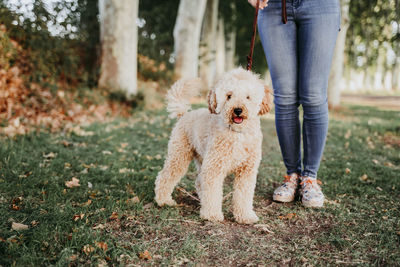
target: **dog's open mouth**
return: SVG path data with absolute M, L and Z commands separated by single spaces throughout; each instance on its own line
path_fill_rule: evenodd
M 233 122 L 237 124 L 241 124 L 243 121 L 243 117 L 237 116 L 234 115 L 233 118 Z

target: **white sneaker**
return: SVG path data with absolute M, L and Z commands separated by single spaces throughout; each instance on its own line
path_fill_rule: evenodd
M 318 185 L 323 183 L 315 178 L 305 176 L 301 177 L 301 181 L 300 185 L 301 185 L 300 193 L 302 196 L 302 202 L 305 207 L 322 207 L 324 202 L 325 197 L 324 196 L 320 187 L 321 186 Z
M 297 191 L 299 180 L 299 176 L 297 173 L 293 173 L 290 175 L 285 175 L 284 177 L 285 179 L 283 184 L 274 190 L 273 199 L 274 201 L 285 202 L 291 202 L 294 200 L 296 191 Z

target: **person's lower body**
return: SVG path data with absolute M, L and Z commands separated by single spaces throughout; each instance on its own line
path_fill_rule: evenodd
M 340 25 L 340 5 L 338 0 L 287 0 L 287 24 L 282 24 L 281 9 L 281 0 L 270 0 L 268 7 L 260 11 L 258 21 L 258 28 L 271 75 L 274 91 L 274 97 L 277 133 L 285 166 L 290 177 L 296 174 L 301 181 L 303 200 L 304 206 L 321 206 L 324 198 L 316 179 L 325 144 L 328 127 L 328 113 L 327 88 L 331 63 L 337 36 Z M 302 130 L 299 115 L 299 108 L 300 104 L 304 110 Z M 292 189 L 293 185 L 287 186 L 290 179 L 286 179 L 283 185 Z M 303 160 L 301 150 L 301 134 L 303 138 Z

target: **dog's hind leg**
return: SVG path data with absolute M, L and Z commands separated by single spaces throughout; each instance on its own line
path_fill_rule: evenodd
M 163 169 L 158 173 L 155 184 L 155 200 L 159 206 L 168 205 L 176 205 L 176 202 L 173 200 L 171 195 L 175 186 L 180 180 L 187 171 L 188 167 L 190 163 L 193 158 L 193 151 L 191 147 L 188 139 L 182 128 L 176 127 L 172 132 L 170 140 L 168 146 L 168 154 L 166 159 L 164 165 Z
M 201 187 L 200 174 L 202 163 L 202 159 L 199 155 L 195 153 L 194 160 L 198 175 L 197 173 L 197 176 L 195 182 L 195 186 L 198 197 L 201 198 L 201 194 L 200 196 L 201 191 Z

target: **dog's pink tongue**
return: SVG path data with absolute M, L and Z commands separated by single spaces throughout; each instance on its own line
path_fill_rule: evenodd
M 234 122 L 239 124 L 240 123 L 243 121 L 243 118 L 239 117 L 234 117 Z

